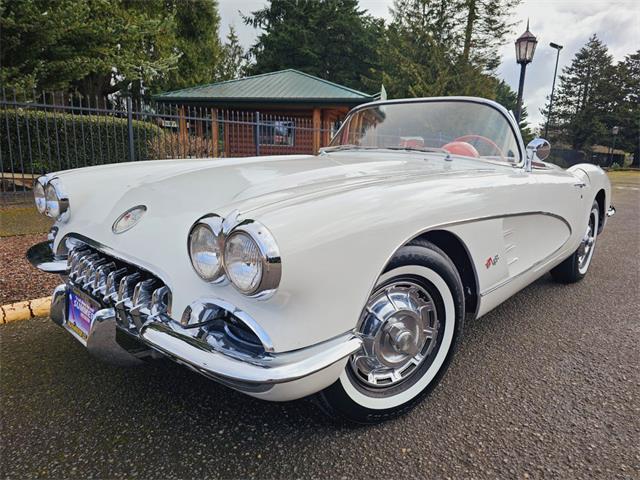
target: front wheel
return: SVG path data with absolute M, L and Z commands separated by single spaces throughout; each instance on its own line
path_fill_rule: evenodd
M 358 423 L 375 423 L 399 416 L 412 408 L 437 385 L 447 368 L 462 334 L 464 313 L 464 295 L 460 277 L 452 261 L 436 246 L 428 242 L 422 242 L 400 248 L 379 279 L 359 319 L 358 328 L 364 347 L 351 357 L 338 380 L 319 394 L 320 405 L 328 414 Z
M 586 276 L 589 267 L 595 250 L 596 243 L 599 226 L 599 204 L 594 200 L 590 214 L 587 227 L 580 245 L 574 253 L 560 264 L 551 270 L 552 278 L 561 283 L 574 283 L 579 281 Z

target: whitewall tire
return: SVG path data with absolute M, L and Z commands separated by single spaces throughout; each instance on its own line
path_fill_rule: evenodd
M 363 340 L 363 349 L 352 356 L 337 381 L 319 394 L 320 406 L 329 414 L 357 423 L 374 423 L 398 416 L 408 411 L 436 386 L 446 370 L 462 334 L 464 314 L 464 295 L 460 277 L 453 263 L 442 250 L 425 240 L 401 248 L 392 259 L 383 274 L 379 277 L 359 320 L 357 329 Z

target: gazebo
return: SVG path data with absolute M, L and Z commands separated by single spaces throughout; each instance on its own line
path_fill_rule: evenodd
M 221 142 L 225 156 L 237 156 L 257 154 L 292 153 L 316 153 L 319 148 L 328 144 L 332 134 L 351 108 L 375 100 L 374 96 L 292 69 L 176 90 L 157 95 L 153 98 L 159 103 L 172 106 L 178 111 L 180 132 L 189 131 L 186 122 L 191 111 L 205 112 L 214 124 L 211 130 L 215 136 L 222 135 Z M 219 139 L 213 138 L 216 145 Z

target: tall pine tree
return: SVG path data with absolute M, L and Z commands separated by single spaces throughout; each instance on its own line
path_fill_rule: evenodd
M 640 49 L 633 54 L 626 56 L 624 60 L 617 65 L 616 70 L 616 82 L 620 90 L 619 90 L 614 111 L 615 115 L 613 122 L 620 127 L 619 139 L 617 144 L 620 148 L 633 153 L 633 166 L 640 168 Z
M 618 92 L 612 83 L 615 79 L 612 58 L 606 46 L 597 36 L 593 35 L 586 44 L 576 54 L 570 65 L 564 68 L 559 78 L 559 85 L 556 100 L 554 104 L 552 122 L 550 129 L 553 138 L 569 143 L 574 149 L 581 149 L 596 144 L 607 144 L 612 121 L 611 116 Z
M 294 68 L 325 79 L 357 89 L 364 88 L 362 79 L 377 61 L 375 48 L 380 34 L 381 22 L 366 14 L 366 11 L 359 8 L 357 0 L 270 0 L 269 4 L 261 9 L 243 17 L 246 23 L 262 30 L 250 51 L 256 62 L 249 70 L 252 75 L 290 68 Z

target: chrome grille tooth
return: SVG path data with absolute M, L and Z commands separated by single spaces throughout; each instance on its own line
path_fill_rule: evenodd
M 130 299 L 133 293 L 133 290 L 135 286 L 135 282 L 137 282 L 142 275 L 138 272 L 134 272 L 134 273 L 124 276 L 120 281 L 117 298 L 119 302 Z
M 152 293 L 156 280 L 152 278 L 143 280 L 137 283 L 134 288 L 134 292 L 132 298 L 132 302 L 134 307 L 144 307 L 149 305 L 151 300 Z
M 87 289 L 91 289 L 94 282 L 95 276 L 98 268 L 102 265 L 106 264 L 108 261 L 108 259 L 103 257 L 91 262 L 90 262 L 85 271 L 83 277 L 84 279 L 83 284 L 83 288 Z
M 96 253 L 91 253 L 90 255 L 84 256 L 81 259 L 78 264 L 75 277 L 74 278 L 75 282 L 81 285 L 84 281 L 84 277 L 85 270 L 91 263 L 93 261 L 99 258 L 99 255 Z
M 125 266 L 108 274 L 105 285 L 105 300 L 115 300 L 117 293 L 120 280 L 128 273 L 128 269 Z
M 106 292 L 106 281 L 109 274 L 116 269 L 115 262 L 110 262 L 102 265 L 97 268 L 94 275 L 93 282 L 93 294 L 96 295 L 100 294 L 104 295 Z
M 164 285 L 154 290 L 151 300 L 151 305 L 150 310 L 152 315 L 156 315 L 168 312 L 171 304 L 171 294 L 169 288 L 165 285 Z

